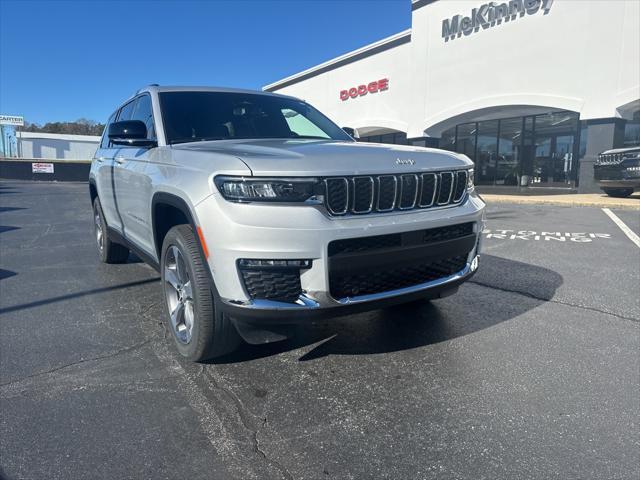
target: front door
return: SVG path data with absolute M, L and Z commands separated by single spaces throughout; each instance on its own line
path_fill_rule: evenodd
M 157 149 L 153 148 L 131 147 L 122 146 L 115 154 L 114 159 L 115 166 L 114 171 L 115 189 L 123 225 L 123 235 L 129 240 L 152 256 L 155 250 L 152 231 L 151 210 L 150 200 L 152 196 L 152 188 L 149 170 L 153 168 L 150 158 L 157 153 Z M 147 127 L 147 138 L 155 140 L 155 134 L 150 95 L 144 94 L 135 99 L 131 114 L 127 119 L 143 121 Z
M 575 136 L 572 134 L 559 134 L 555 135 L 536 135 L 535 142 L 535 153 L 533 165 L 532 185 L 537 186 L 545 186 L 568 187 L 572 184 L 571 180 L 573 168 L 573 153 L 575 141 Z
M 108 131 L 110 124 L 114 122 L 118 112 L 116 112 L 109 118 L 99 146 L 94 157 L 94 161 L 97 167 L 96 172 L 96 183 L 101 206 L 105 220 L 108 226 L 121 232 L 122 223 L 117 210 L 114 187 L 114 178 L 113 174 L 114 166 L 114 147 L 109 140 L 108 135 Z

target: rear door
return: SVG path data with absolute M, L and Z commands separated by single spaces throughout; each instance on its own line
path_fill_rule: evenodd
M 152 230 L 150 205 L 152 192 L 151 182 L 149 174 L 149 156 L 154 154 L 154 148 L 137 147 L 121 147 L 115 155 L 115 188 L 118 205 L 123 224 L 123 231 L 126 238 L 151 255 L 154 250 Z M 130 117 L 126 120 L 139 120 L 146 124 L 147 130 L 147 138 L 154 140 L 156 139 L 154 120 L 150 95 L 145 93 L 137 97 L 134 101 Z
M 101 142 L 95 154 L 95 161 L 97 166 L 96 175 L 96 184 L 100 201 L 105 219 L 108 226 L 120 231 L 122 226 L 115 205 L 113 167 L 114 169 L 114 154 L 115 150 L 109 140 L 108 135 L 109 126 L 114 122 L 118 114 L 117 110 L 109 119 L 106 125 Z

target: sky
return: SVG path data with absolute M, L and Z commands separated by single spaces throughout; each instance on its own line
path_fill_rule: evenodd
M 259 89 L 265 85 L 410 27 L 411 17 L 410 0 L 258 0 L 212 1 L 148 0 L 129 1 L 53 0 L 0 0 L 0 114 L 24 115 L 26 121 L 41 124 L 51 121 L 73 121 L 82 117 L 103 123 L 116 106 L 143 86 L 153 83 L 168 85 L 208 85 Z

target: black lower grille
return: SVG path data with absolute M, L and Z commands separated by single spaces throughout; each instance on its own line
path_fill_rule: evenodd
M 411 232 L 338 240 L 330 242 L 328 251 L 330 257 L 341 253 L 362 252 L 385 248 L 429 243 L 455 239 L 473 234 L 473 222 L 459 224 Z
M 246 290 L 251 299 L 264 299 L 292 303 L 296 301 L 302 292 L 300 280 L 300 271 L 295 268 L 285 268 L 281 269 L 240 269 Z
M 473 234 L 473 222 L 458 224 L 424 230 L 423 239 L 423 243 L 427 243 L 436 242 L 454 239 Z
M 449 258 L 441 259 L 412 266 L 370 273 L 353 275 L 332 276 L 330 282 L 330 290 L 333 297 L 338 299 L 343 298 L 384 292 L 412 286 L 450 276 L 462 270 L 466 264 L 467 255 L 459 255 Z
M 446 277 L 465 269 L 467 259 L 477 242 L 477 235 L 474 231 L 474 221 L 428 229 L 376 236 L 338 240 L 331 242 L 328 247 L 329 259 L 329 279 L 331 295 L 336 299 L 384 292 L 412 286 Z

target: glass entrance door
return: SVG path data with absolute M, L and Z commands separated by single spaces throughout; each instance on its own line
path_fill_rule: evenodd
M 567 112 L 557 112 L 535 116 L 534 131 L 534 154 L 531 184 L 535 186 L 546 186 L 567 187 L 571 186 L 575 176 L 574 153 L 576 147 L 577 125 L 577 115 Z
M 478 185 L 570 187 L 575 184 L 577 175 L 577 157 L 579 150 L 579 118 L 577 113 L 565 111 L 553 111 L 548 113 L 500 119 L 489 119 L 462 124 L 442 133 L 442 147 L 466 154 L 475 164 L 475 178 Z
M 575 142 L 575 136 L 572 134 L 559 134 L 557 135 L 536 135 L 535 140 L 535 153 L 532 180 L 532 184 L 540 186 L 569 186 L 571 183 L 571 177 L 573 169 L 573 153 Z

